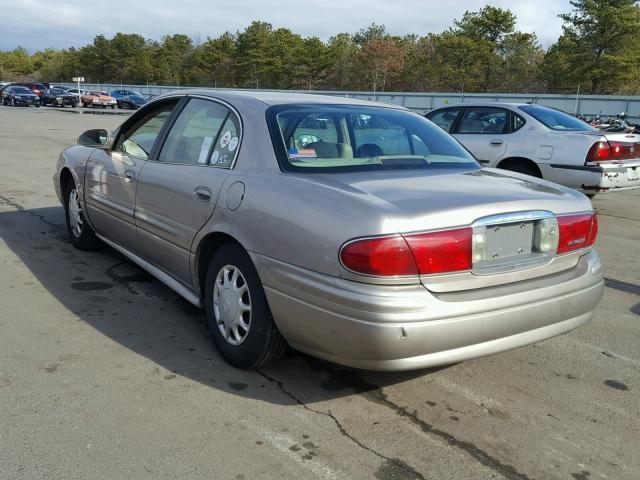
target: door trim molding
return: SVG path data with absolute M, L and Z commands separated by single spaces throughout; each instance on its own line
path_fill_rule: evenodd
M 105 243 L 122 254 L 134 263 L 155 277 L 178 294 L 194 305 L 199 308 L 203 308 L 202 301 L 193 291 L 171 276 L 143 259 L 117 244 L 109 240 L 96 232 L 96 236 Z

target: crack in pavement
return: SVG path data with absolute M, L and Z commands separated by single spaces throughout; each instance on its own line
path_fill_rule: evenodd
M 32 210 L 28 210 L 11 198 L 0 195 L 0 204 L 12 207 L 17 211 L 21 212 L 26 213 L 40 220 L 51 228 L 56 229 L 60 228 L 63 224 L 58 224 L 53 222 L 49 220 L 43 215 Z
M 401 477 L 409 479 L 413 478 L 421 480 L 427 480 L 424 476 L 400 459 L 388 457 L 366 445 L 349 433 L 333 413 L 329 410 L 325 412 L 321 410 L 317 410 L 310 407 L 304 402 L 298 398 L 291 392 L 285 388 L 284 383 L 268 375 L 259 369 L 255 369 L 257 373 L 278 387 L 280 391 L 306 410 L 316 414 L 328 417 L 333 421 L 342 435 L 361 448 L 384 460 L 393 464 L 406 475 L 411 475 L 411 477 L 407 476 Z
M 610 214 L 602 213 L 598 212 L 597 215 L 600 216 L 605 216 L 615 218 L 623 219 L 632 221 L 636 222 L 640 222 L 640 219 L 633 218 L 622 216 Z
M 417 410 L 411 411 L 405 406 L 401 406 L 391 401 L 381 387 L 365 380 L 356 374 L 345 369 L 318 361 L 324 371 L 334 377 L 347 377 L 341 383 L 348 385 L 364 398 L 374 403 L 388 407 L 399 416 L 408 420 L 419 428 L 425 433 L 438 437 L 452 447 L 463 451 L 480 463 L 508 479 L 521 480 L 531 480 L 527 475 L 519 471 L 514 466 L 504 463 L 470 442 L 458 439 L 453 435 L 430 424 L 419 418 Z

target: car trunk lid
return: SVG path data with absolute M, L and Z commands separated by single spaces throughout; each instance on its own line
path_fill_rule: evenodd
M 470 271 L 420 276 L 422 283 L 429 289 L 436 292 L 464 290 L 503 284 L 555 273 L 575 266 L 581 253 L 575 252 L 560 256 L 539 252 L 533 247 L 534 233 L 543 219 L 589 211 L 593 209 L 585 196 L 567 188 L 520 174 L 491 169 L 467 171 L 395 171 L 324 175 L 324 180 L 368 198 L 383 210 L 388 220 L 377 234 L 406 234 L 447 230 L 471 226 L 475 234 L 479 232 L 484 235 L 486 255 L 482 260 L 475 261 Z

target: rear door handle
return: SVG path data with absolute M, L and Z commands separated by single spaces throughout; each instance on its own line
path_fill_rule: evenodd
M 211 191 L 209 188 L 205 187 L 197 187 L 196 189 L 195 187 L 193 194 L 194 194 L 194 198 L 198 201 L 208 203 L 211 199 Z
M 125 170 L 124 173 L 124 180 L 129 183 L 133 181 L 135 178 L 135 172 L 134 172 L 131 170 Z
M 491 140 L 490 144 L 496 146 L 503 145 L 503 140 L 499 139 L 493 139 L 495 140 Z

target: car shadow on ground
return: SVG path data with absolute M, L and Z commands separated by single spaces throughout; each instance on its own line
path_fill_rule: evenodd
M 279 362 L 256 370 L 238 370 L 225 363 L 215 349 L 207 328 L 205 314 L 108 246 L 94 252 L 78 251 L 67 241 L 63 207 L 25 209 L 16 203 L 8 202 L 15 210 L 0 213 L 0 236 L 40 283 L 71 313 L 113 341 L 152 361 L 167 380 L 182 376 L 225 392 L 284 405 L 307 404 L 355 394 L 368 394 L 372 400 L 382 402 L 386 400 L 381 388 L 435 373 L 438 369 L 391 373 L 369 372 L 337 366 L 291 350 Z M 280 395 L 269 393 L 268 383 L 281 389 Z M 77 321 L 68 316 L 68 322 Z

